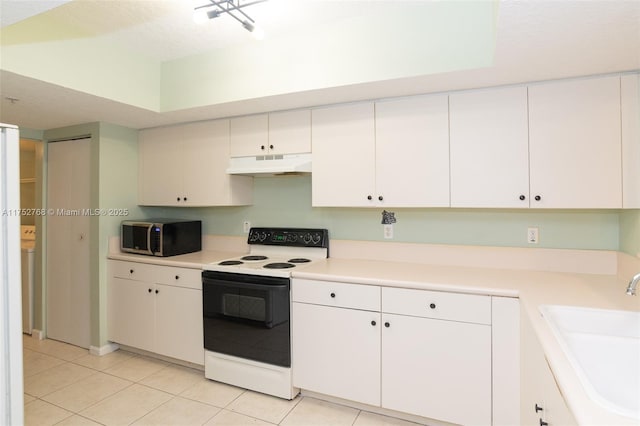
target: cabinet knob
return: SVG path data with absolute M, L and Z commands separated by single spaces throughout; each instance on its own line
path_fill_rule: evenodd
M 274 145 L 269 145 L 270 150 L 271 149 L 274 149 Z
M 379 196 L 378 199 L 379 201 L 383 201 L 383 196 Z
M 133 274 L 135 272 L 133 271 L 135 270 L 131 269 L 129 270 L 130 274 Z
M 539 420 L 539 425 L 542 426 L 548 426 L 548 422 L 543 421 L 541 417 Z
M 180 197 L 177 197 L 177 201 L 179 202 L 181 200 Z
M 525 195 L 520 195 L 519 198 L 522 202 L 523 201 L 526 199 Z
M 538 413 L 539 411 L 543 411 L 543 407 L 539 406 L 536 402 L 535 407 L 535 412 Z
M 260 149 L 262 150 L 265 150 L 265 146 L 263 145 L 262 144 Z
M 537 195 L 533 198 L 537 201 L 540 201 L 541 200 L 541 196 L 539 195 Z
M 389 322 L 385 322 L 384 325 L 385 327 L 389 328 L 390 327 L 390 323 Z
M 183 197 L 183 201 L 187 201 L 187 197 Z
M 435 309 L 436 308 L 436 304 L 434 303 L 432 303 L 428 306 L 432 309 Z
M 335 293 L 332 292 L 330 295 L 331 298 L 335 298 L 336 297 Z
M 371 321 L 371 325 L 374 326 L 376 325 L 376 321 Z
M 150 289 L 149 287 L 148 292 L 151 293 L 152 291 L 151 287 Z
M 179 275 L 176 275 L 175 278 L 177 280 L 180 278 Z
M 367 198 L 368 200 L 372 200 L 372 196 L 370 195 L 368 195 Z
M 159 292 L 158 288 L 157 290 L 156 288 L 155 293 L 158 294 Z

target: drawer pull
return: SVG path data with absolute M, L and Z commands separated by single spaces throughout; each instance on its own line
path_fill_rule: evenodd
M 436 308 L 436 304 L 432 303 L 428 306 L 432 309 L 435 309 Z
M 543 421 L 541 417 L 539 420 L 539 425 L 542 426 L 548 426 L 548 422 Z
M 129 270 L 130 274 L 133 274 L 135 272 L 133 271 L 135 270 L 131 269 Z
M 330 295 L 331 298 L 335 298 L 336 297 L 335 293 L 332 292 Z
M 152 291 L 151 287 L 150 289 L 149 287 L 148 292 L 151 293 Z
M 176 275 L 175 278 L 177 281 L 179 279 L 179 275 Z
M 390 327 L 390 323 L 388 322 L 386 322 L 384 323 L 385 327 L 389 328 Z
M 376 321 L 371 321 L 371 325 L 374 326 L 376 325 Z
M 535 407 L 535 412 L 538 413 L 539 411 L 543 411 L 543 407 L 539 406 L 538 405 L 536 402 Z
M 159 292 L 159 290 L 156 289 L 155 292 L 157 295 Z

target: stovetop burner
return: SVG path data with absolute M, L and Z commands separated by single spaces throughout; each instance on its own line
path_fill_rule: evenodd
M 263 255 L 248 255 L 240 258 L 241 260 L 248 261 L 259 261 L 268 259 L 268 257 Z
M 245 263 L 239 260 L 227 260 L 225 261 L 219 262 L 218 265 L 225 266 L 230 266 L 237 265 Z
M 289 263 L 304 263 L 311 262 L 311 260 L 307 258 L 293 258 L 286 261 Z
M 273 263 L 269 263 L 263 266 L 264 268 L 269 269 L 284 269 L 291 268 L 295 267 L 295 265 L 291 263 L 281 262 L 275 262 Z

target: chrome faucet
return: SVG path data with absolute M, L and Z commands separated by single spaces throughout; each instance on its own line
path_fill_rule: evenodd
M 640 273 L 634 275 L 628 285 L 626 292 L 627 295 L 636 295 L 636 289 L 637 285 L 640 280 Z

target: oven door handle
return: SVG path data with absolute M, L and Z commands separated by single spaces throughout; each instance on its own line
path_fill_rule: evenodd
M 224 280 L 208 279 L 204 278 L 203 281 L 203 288 L 207 285 L 214 285 L 212 286 L 222 285 L 226 287 L 232 287 L 244 289 L 255 290 L 262 290 L 266 291 L 275 290 L 288 290 L 289 286 L 289 283 L 279 284 L 264 284 L 235 281 Z

